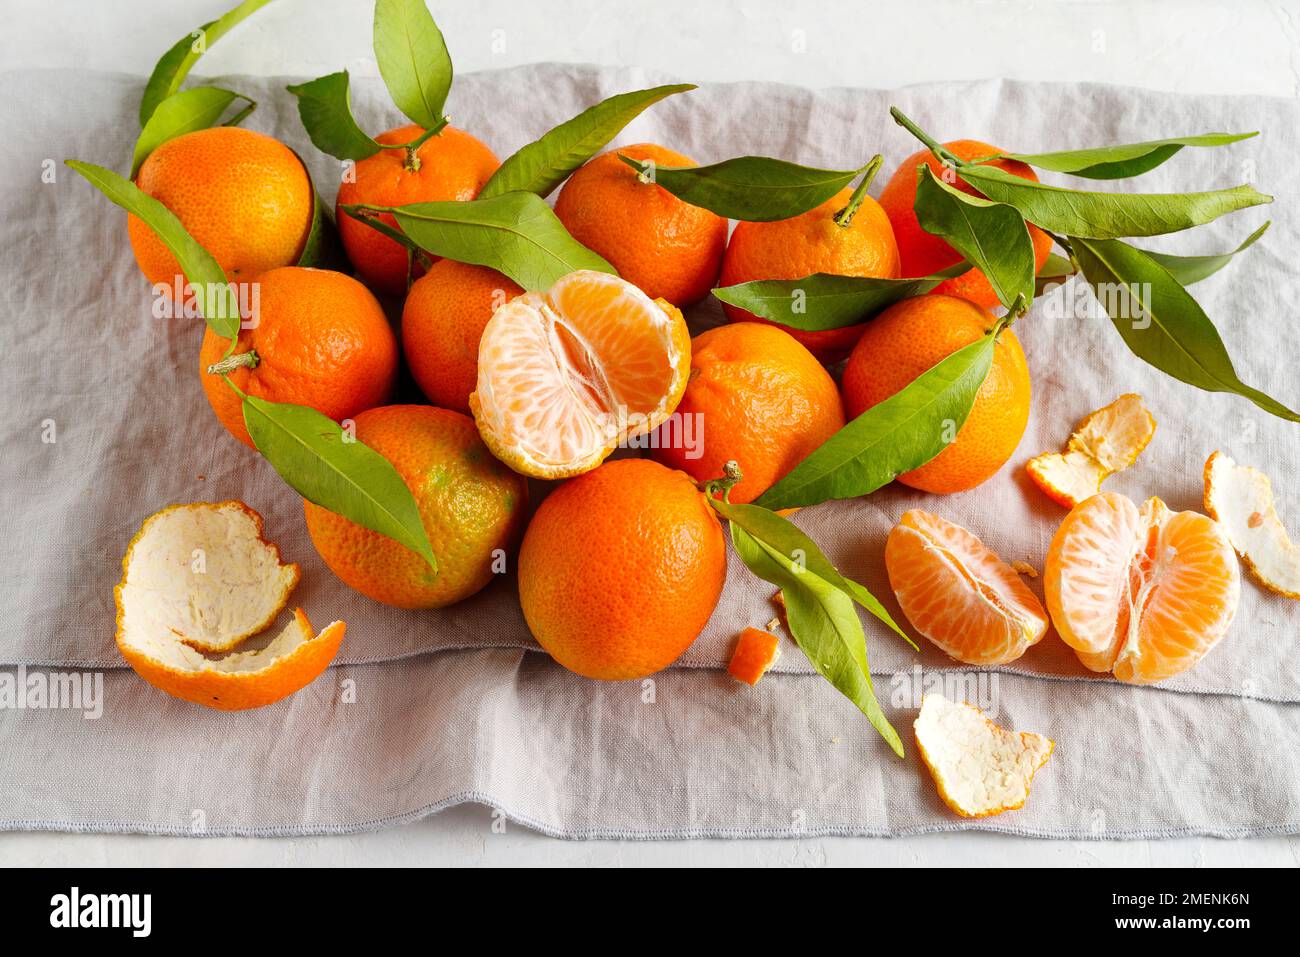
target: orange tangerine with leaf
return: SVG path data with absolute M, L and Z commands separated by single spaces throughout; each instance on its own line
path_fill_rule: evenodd
M 356 204 L 394 207 L 426 202 L 473 200 L 500 164 L 494 153 L 476 137 L 455 127 L 447 126 L 414 148 L 386 148 L 356 163 L 351 175 L 339 186 L 337 218 L 340 240 L 357 273 L 378 294 L 395 297 L 407 293 L 408 253 L 402 244 L 342 210 L 342 206 Z M 374 140 L 389 147 L 399 147 L 414 143 L 427 132 L 419 125 L 407 125 L 380 134 Z M 391 213 L 378 214 L 381 223 L 400 231 Z M 421 273 L 417 256 L 413 278 Z
M 899 251 L 890 222 L 881 206 L 870 196 L 862 195 L 856 209 L 849 210 L 854 190 L 847 188 L 810 211 L 788 219 L 769 222 L 738 222 L 727 245 L 719 285 L 727 286 L 759 280 L 799 279 L 817 273 L 867 277 L 898 278 L 900 266 Z M 786 330 L 823 362 L 839 361 L 851 350 L 866 326 L 860 324 L 823 331 Z M 767 321 L 737 306 L 725 303 L 723 308 L 730 322 L 763 322 Z
M 705 297 L 717 279 L 727 238 L 728 220 L 708 210 L 686 203 L 623 162 L 620 155 L 666 167 L 690 167 L 698 165 L 691 158 L 661 146 L 643 143 L 611 150 L 592 159 L 572 175 L 559 192 L 555 205 L 556 215 L 574 238 L 603 257 L 625 278 L 654 299 L 661 298 L 682 309 Z
M 967 299 L 932 295 L 910 298 L 894 304 L 866 325 L 844 371 L 842 385 L 847 415 L 852 419 L 898 392 L 944 358 L 984 336 L 996 323 L 992 315 Z M 977 393 L 968 417 L 939 454 L 921 467 L 898 476 L 901 483 L 927 492 L 948 493 L 968 490 L 986 481 L 1008 461 L 1022 438 L 1029 416 L 1031 382 L 1025 355 L 1014 332 L 1008 328 L 999 333 L 990 370 Z
M 321 558 L 343 582 L 369 598 L 401 609 L 441 608 L 464 599 L 483 589 L 497 572 L 502 572 L 524 526 L 528 497 L 527 482 L 491 456 L 468 415 L 428 406 L 398 405 L 373 408 L 355 416 L 355 437 L 390 462 L 411 491 L 438 565 L 436 573 L 419 554 L 397 542 L 313 503 L 303 501 L 307 529 Z
M 230 433 L 250 447 L 254 445 L 245 425 L 241 398 L 214 369 L 224 372 L 240 391 L 266 400 L 309 406 L 339 422 L 386 401 L 393 387 L 398 365 L 397 341 L 377 299 L 358 281 L 339 272 L 302 267 L 286 267 L 265 273 L 258 282 L 258 314 L 241 329 L 231 355 L 227 356 L 230 341 L 207 328 L 199 356 L 200 380 L 213 411 Z
M 953 266 L 962 260 L 961 255 L 944 240 L 921 227 L 914 209 L 918 183 L 917 170 L 923 164 L 950 186 L 971 195 L 980 195 L 977 190 L 947 170 L 929 149 L 922 149 L 903 161 L 882 190 L 879 203 L 888 217 L 897 241 L 903 278 L 931 275 Z M 972 268 L 959 276 L 945 280 L 934 289 L 931 294 L 956 296 L 967 299 L 985 309 L 998 308 L 999 300 L 988 279 L 980 270 Z M 993 146 L 976 140 L 957 140 L 942 145 L 960 160 L 984 160 L 1002 152 Z M 1036 271 L 1041 270 L 1050 252 L 1053 240 L 1045 232 L 1030 223 L 1028 227 L 1034 250 Z M 1032 168 L 1017 161 L 1001 158 L 981 162 L 1032 182 L 1039 181 Z
M 189 234 L 214 257 L 231 282 L 250 282 L 271 269 L 296 264 L 306 245 L 314 215 L 314 191 L 305 167 L 292 149 L 268 135 L 235 126 L 221 126 L 186 133 L 162 143 L 147 157 L 136 176 L 136 186 L 174 213 Z M 135 215 L 128 216 L 128 236 L 140 270 L 152 284 L 172 287 L 182 272 L 177 261 L 154 231 Z
M 692 341 L 689 379 L 671 427 L 662 429 L 655 456 L 666 465 L 683 470 L 699 481 L 707 481 L 723 473 L 727 461 L 738 462 L 744 478 L 731 489 L 731 502 L 750 503 L 845 425 L 842 405 L 835 382 L 817 359 L 788 332 L 767 323 L 733 323 L 703 332 Z

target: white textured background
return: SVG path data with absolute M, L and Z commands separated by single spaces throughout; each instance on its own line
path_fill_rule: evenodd
M 1003 76 L 1028 80 L 1105 82 L 1187 93 L 1203 92 L 1300 96 L 1300 2 L 1091 0 L 902 0 L 896 3 L 826 0 L 565 0 L 429 0 L 460 73 L 544 61 L 640 65 L 696 81 L 759 79 L 813 86 L 896 87 L 912 83 Z M 496 834 L 487 808 L 461 807 L 416 824 L 372 835 L 287 840 L 158 838 L 133 836 L 0 834 L 0 859 L 9 864 L 479 864 L 956 865 L 1300 865 L 1300 838 L 1110 843 L 1049 842 L 973 833 L 894 839 L 566 844 L 511 826 Z M 0 0 L 0 68 L 72 66 L 146 74 L 160 53 L 191 28 L 222 13 L 233 0 Z M 370 0 L 278 0 L 212 49 L 198 72 L 318 75 L 345 67 L 360 74 L 377 74 L 370 53 Z

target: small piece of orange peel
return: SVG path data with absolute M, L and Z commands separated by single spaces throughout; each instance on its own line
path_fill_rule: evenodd
M 780 657 L 779 638 L 769 632 L 750 627 L 741 632 L 727 670 L 732 677 L 751 686 L 755 685 Z
M 1265 473 L 1252 467 L 1238 465 L 1222 451 L 1214 451 L 1207 460 L 1204 470 L 1204 506 L 1208 515 L 1223 526 L 1230 543 L 1254 577 L 1264 588 L 1291 599 L 1300 599 L 1300 547 L 1292 542 L 1275 508 L 1271 482 Z
M 286 605 L 299 577 L 298 565 L 282 563 L 278 547 L 262 538 L 262 516 L 240 501 L 173 505 L 147 517 L 123 556 L 123 578 L 115 590 L 118 648 L 131 667 L 149 683 L 176 697 L 220 710 L 240 710 L 267 705 L 301 689 L 325 669 L 338 651 L 346 625 L 335 621 L 317 636 L 302 609 L 295 609 L 289 625 L 260 649 L 230 652 L 247 639 L 268 629 Z
M 1054 741 L 1038 733 L 1008 731 L 993 723 L 978 708 L 931 694 L 925 695 L 914 728 L 920 754 L 935 780 L 941 799 L 956 813 L 965 817 L 985 817 L 1024 807 L 1035 772 L 1044 765 L 1054 751 Z
M 1132 465 L 1154 435 L 1156 423 L 1139 394 L 1123 394 L 1112 403 L 1085 416 L 1071 435 L 1063 453 L 1044 453 L 1033 458 L 1026 465 L 1026 471 L 1042 491 L 1060 505 L 1071 508 L 1100 491 L 1102 482 L 1112 474 Z

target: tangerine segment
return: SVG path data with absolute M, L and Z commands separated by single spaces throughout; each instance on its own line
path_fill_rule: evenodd
M 1275 508 L 1272 485 L 1267 475 L 1256 468 L 1239 465 L 1219 450 L 1207 459 L 1204 471 L 1204 503 L 1207 513 L 1222 524 L 1230 541 L 1242 560 L 1260 584 L 1277 594 L 1294 599 L 1300 599 L 1300 547 L 1293 543 Z
M 1046 562 L 1044 586 L 1050 616 L 1059 634 L 1088 668 L 1137 685 L 1164 680 L 1192 667 L 1226 634 L 1236 610 L 1240 591 L 1240 575 L 1235 555 L 1223 527 L 1209 517 L 1190 511 L 1172 513 L 1159 498 L 1151 498 L 1140 507 L 1118 493 L 1099 493 L 1070 511 L 1052 540 Z
M 1069 439 L 1064 453 L 1045 453 L 1030 460 L 1026 466 L 1027 472 L 1044 493 L 1061 505 L 1071 508 L 1100 491 L 1101 482 L 1114 473 L 1132 465 L 1154 435 L 1156 422 L 1138 394 L 1124 394 L 1108 405 L 1091 413 L 1081 420 Z
M 755 685 L 772 666 L 780 656 L 779 638 L 769 632 L 750 627 L 741 632 L 727 670 L 732 677 L 751 686 Z
M 1035 772 L 1044 765 L 1054 751 L 1054 741 L 1041 734 L 1030 732 L 1011 732 L 996 725 L 977 708 L 968 704 L 953 702 L 939 695 L 925 695 L 914 728 L 920 754 L 935 780 L 941 799 L 956 813 L 965 817 L 985 817 L 1024 807 Z
M 981 665 L 1005 664 L 1018 658 L 1045 635 L 1049 620 L 1040 602 L 1015 571 L 967 529 L 920 509 L 906 512 L 886 539 L 885 560 L 890 582 L 905 616 L 917 631 L 950 656 L 965 663 Z
M 624 438 L 647 433 L 669 418 L 685 391 L 690 361 L 690 338 L 683 315 L 673 305 L 651 299 L 637 287 L 611 274 L 579 270 L 560 279 L 547 293 L 529 292 L 499 308 L 485 327 L 479 349 L 477 386 L 469 404 L 485 441 L 496 456 L 520 473 L 540 478 L 562 478 L 593 470 Z
M 325 669 L 338 651 L 346 626 L 336 621 L 316 636 L 304 612 L 297 608 L 289 625 L 263 648 L 212 657 L 210 650 L 231 648 L 266 628 L 282 610 L 298 578 L 298 566 L 280 563 L 278 548 L 261 538 L 262 517 L 240 501 L 174 505 L 148 518 L 128 546 L 123 559 L 123 578 L 115 590 L 118 648 L 131 667 L 149 683 L 179 698 L 221 710 L 238 710 L 270 704 L 306 686 Z

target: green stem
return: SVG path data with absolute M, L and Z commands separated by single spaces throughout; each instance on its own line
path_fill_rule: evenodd
M 210 374 L 225 376 L 236 369 L 243 368 L 254 369 L 261 361 L 254 349 L 247 352 L 230 355 L 207 367 L 206 372 Z
M 1081 267 L 1076 257 L 1073 247 L 1067 237 L 1061 236 L 1046 230 L 1044 231 L 1067 255 L 1076 272 L 1082 272 Z
M 882 154 L 876 154 L 863 169 L 863 176 L 851 195 L 847 205 L 833 216 L 835 224 L 844 228 L 849 227 L 853 218 L 866 195 L 871 183 L 878 172 L 883 162 Z
M 1023 293 L 1018 295 L 1008 312 L 997 320 L 992 333 L 995 338 L 1004 329 L 1010 327 L 1013 323 L 1027 312 L 1030 304 Z
M 381 149 L 401 149 L 405 151 L 404 168 L 412 172 L 418 172 L 422 164 L 417 152 L 424 143 L 441 132 L 450 122 L 449 117 L 443 115 L 435 125 L 410 142 L 399 144 L 381 144 Z
M 939 159 L 947 165 L 954 167 L 963 167 L 967 165 L 966 161 L 961 160 L 922 130 L 909 118 L 895 107 L 890 107 L 890 114 L 897 123 L 902 126 L 927 147 Z
M 712 502 L 718 494 L 722 494 L 724 501 L 729 501 L 729 494 L 731 489 L 742 480 L 743 475 L 739 466 L 735 460 L 728 460 L 723 467 L 723 477 L 696 484 L 706 496 Z

